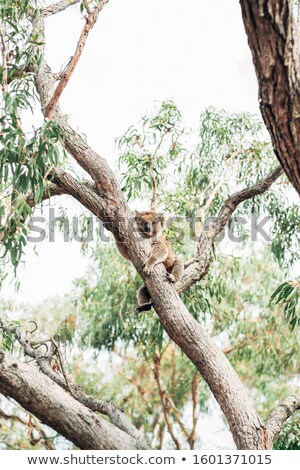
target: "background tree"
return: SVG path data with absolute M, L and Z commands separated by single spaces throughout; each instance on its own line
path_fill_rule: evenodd
M 4 2 L 1 10 L 3 114 L 1 120 L 1 177 L 3 193 L 1 239 L 5 255 L 9 255 L 15 268 L 20 260 L 28 231 L 27 221 L 35 206 L 52 195 L 69 194 L 101 220 L 118 241 L 124 243 L 134 266 L 148 287 L 156 313 L 165 332 L 178 345 L 201 374 L 224 412 L 237 447 L 254 449 L 269 448 L 285 421 L 299 406 L 299 397 L 290 396 L 284 404 L 273 412 L 265 425 L 259 417 L 242 383 L 227 359 L 198 320 L 200 306 L 193 304 L 198 311 L 197 318 L 189 313 L 179 295 L 204 278 L 209 269 L 214 243 L 241 203 L 265 193 L 281 173 L 281 168 L 274 168 L 268 175 L 262 167 L 262 179 L 255 173 L 254 183 L 245 181 L 243 188 L 223 200 L 218 191 L 209 198 L 206 193 L 208 181 L 200 184 L 200 191 L 205 193 L 200 198 L 199 210 L 202 215 L 214 206 L 217 216 L 210 226 L 199 229 L 199 239 L 193 248 L 194 258 L 188 265 L 177 290 L 166 281 L 163 266 L 156 267 L 154 273 L 146 278 L 141 267 L 149 252 L 149 243 L 136 243 L 130 231 L 132 215 L 115 176 L 105 160 L 89 147 L 85 140 L 71 126 L 60 110 L 58 101 L 79 59 L 87 37 L 106 1 L 82 2 L 81 10 L 85 18 L 85 24 L 73 57 L 63 73 L 53 73 L 45 60 L 45 17 L 61 12 L 79 1 L 61 1 L 43 8 L 36 1 Z M 0 392 L 18 401 L 23 407 L 81 448 L 146 448 L 147 444 L 141 434 L 122 412 L 112 404 L 88 395 L 68 378 L 64 368 L 59 346 L 55 338 L 48 340 L 27 340 L 28 330 L 1 319 L 1 328 L 5 338 L 9 336 L 21 345 L 26 355 L 34 359 L 41 370 L 14 357 L 6 349 L 0 352 Z M 35 92 L 38 96 L 45 122 L 31 133 L 23 129 L 22 110 L 30 107 Z M 180 116 L 170 104 L 150 125 L 150 132 L 159 131 L 162 135 L 177 134 L 173 122 Z M 153 186 L 156 181 L 155 166 L 161 163 L 159 154 L 164 142 L 164 136 L 161 144 L 156 140 L 157 152 L 151 152 L 152 157 L 142 154 L 143 166 L 146 158 Z M 69 156 L 90 176 L 88 181 L 81 181 L 66 170 Z M 199 150 L 186 171 L 194 171 L 196 181 L 201 158 L 207 151 L 203 148 L 203 155 Z M 236 161 L 243 162 L 241 148 L 233 149 L 225 139 L 220 149 L 216 140 L 216 158 L 220 158 L 222 146 L 242 156 Z M 169 158 L 177 157 L 177 142 L 175 138 L 169 149 Z M 249 132 L 237 121 L 237 132 L 244 132 L 246 151 Z M 159 355 L 154 362 L 156 369 L 156 382 L 159 383 Z M 109 416 L 111 423 L 95 415 L 97 411 Z M 130 189 L 130 181 L 125 172 L 125 184 Z

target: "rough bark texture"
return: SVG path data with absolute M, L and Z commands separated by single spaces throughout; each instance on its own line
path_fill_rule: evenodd
M 109 417 L 113 425 L 120 429 L 130 436 L 137 440 L 142 448 L 149 448 L 148 444 L 145 441 L 143 436 L 138 429 L 134 426 L 126 415 L 119 409 L 113 403 L 99 399 L 96 399 L 88 395 L 79 387 L 71 381 L 67 379 L 62 370 L 58 370 L 54 371 L 51 366 L 48 357 L 45 357 L 45 352 L 44 347 L 40 348 L 31 343 L 29 339 L 22 333 L 19 327 L 15 326 L 11 326 L 5 323 L 0 316 L 0 330 L 14 336 L 23 349 L 25 355 L 35 360 L 40 369 L 43 373 L 66 391 L 71 393 L 73 397 L 86 407 L 93 411 L 99 412 Z M 1 370 L 0 372 L 0 379 L 1 377 Z
M 291 395 L 286 399 L 279 403 L 279 405 L 272 411 L 266 424 L 268 433 L 268 437 L 272 443 L 273 439 L 274 440 L 282 428 L 282 427 L 285 422 L 296 410 L 300 410 L 300 396 Z
M 24 363 L 5 352 L 0 350 L 0 391 L 4 396 L 13 397 L 19 404 L 39 418 L 42 422 L 50 426 L 81 449 L 141 449 L 141 443 L 106 421 L 100 418 L 93 412 L 84 406 L 45 375 L 41 374 L 32 363 L 28 364 Z
M 124 243 L 130 258 L 148 287 L 156 311 L 165 330 L 173 341 L 177 344 L 196 366 L 209 386 L 214 396 L 220 405 L 229 424 L 235 443 L 239 449 L 264 449 L 271 445 L 267 438 L 266 428 L 259 418 L 243 385 L 227 359 L 214 343 L 203 326 L 190 315 L 174 287 L 166 279 L 164 267 L 157 265 L 151 275 L 144 274 L 142 267 L 149 254 L 150 248 L 148 241 L 135 240 L 132 230 L 137 228 L 131 226 L 132 214 L 126 203 L 115 176 L 105 160 L 89 147 L 83 138 L 72 128 L 56 105 L 53 111 L 53 118 L 59 121 L 64 132 L 65 148 L 75 160 L 92 178 L 93 183 L 83 184 L 57 167 L 53 182 L 61 193 L 70 194 L 103 221 L 118 241 Z M 187 269 L 179 290 L 181 292 L 204 276 L 209 269 L 210 255 L 214 237 L 224 226 L 231 216 L 237 204 L 248 197 L 252 197 L 248 189 L 245 194 L 237 193 L 224 208 L 211 232 L 202 234 L 196 259 Z M 33 399 L 34 395 L 26 393 L 24 398 L 20 388 L 14 388 L 14 380 L 26 380 L 18 375 L 19 368 L 12 374 L 13 367 L 8 359 L 2 361 L 2 375 L 7 377 L 0 386 L 0 391 L 14 397 L 27 409 L 60 432 L 64 431 L 62 423 L 49 424 L 48 408 L 37 406 Z M 46 118 L 48 105 L 54 93 L 56 77 L 51 71 L 44 58 L 44 45 L 38 45 L 37 50 L 41 57 L 39 65 L 32 65 L 37 92 L 40 98 L 42 111 Z M 88 417 L 83 423 L 76 421 L 70 425 L 66 401 L 64 416 L 56 415 L 72 429 L 81 429 L 82 444 L 75 435 L 73 441 L 83 447 L 88 449 L 92 438 L 99 447 L 107 437 L 100 428 L 100 438 L 94 434 L 95 427 Z M 44 37 L 44 14 L 40 13 L 33 18 L 33 29 L 43 43 Z M 266 183 L 262 183 L 263 188 L 259 194 L 268 188 L 280 173 L 278 169 Z M 116 448 L 119 441 L 117 437 L 114 442 L 106 440 L 107 448 Z M 133 447 L 137 443 L 125 434 L 127 441 L 123 441 L 119 448 L 124 448 L 124 442 L 131 442 Z M 83 406 L 72 397 L 68 397 L 68 403 L 74 400 L 77 406 Z M 42 397 L 42 391 L 38 386 L 34 393 Z M 62 10 L 66 2 L 58 2 Z M 54 399 L 50 384 L 49 392 Z M 83 437 L 83 428 L 88 435 Z M 52 404 L 56 411 L 57 404 Z
M 295 27 L 292 9 L 292 2 L 288 0 L 240 0 L 244 24 L 252 54 L 258 81 L 259 89 L 260 108 L 265 123 L 270 133 L 277 157 L 289 179 L 300 195 L 300 72 L 299 49 L 299 32 Z

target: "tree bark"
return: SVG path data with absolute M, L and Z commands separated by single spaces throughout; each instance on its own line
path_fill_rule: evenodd
M 77 199 L 94 214 L 102 220 L 118 241 L 123 242 L 134 265 L 148 287 L 155 309 L 166 332 L 196 366 L 210 388 L 214 396 L 220 405 L 229 424 L 235 443 L 239 449 L 266 449 L 271 445 L 264 425 L 257 414 L 243 385 L 228 360 L 215 344 L 203 326 L 190 315 L 175 289 L 166 279 L 165 271 L 162 265 L 156 266 L 152 274 L 146 277 L 142 267 L 149 254 L 150 246 L 147 241 L 135 239 L 131 211 L 126 203 L 116 178 L 105 160 L 89 147 L 83 138 L 70 126 L 57 105 L 53 111 L 53 117 L 60 122 L 64 133 L 65 147 L 75 160 L 92 178 L 95 184 L 84 185 L 58 168 L 54 182 L 61 190 Z M 4 354 L 0 368 L 3 380 L 0 384 L 0 392 L 13 397 L 23 406 L 78 445 L 78 432 L 85 448 L 116 448 L 118 441 L 120 449 L 129 446 L 136 448 L 137 442 L 108 423 L 103 424 L 94 414 L 92 419 L 89 411 L 84 407 L 46 377 L 40 387 L 34 376 L 32 366 L 10 360 Z M 32 65 L 36 87 L 41 103 L 42 112 L 47 116 L 47 107 L 53 96 L 56 80 L 44 58 L 44 43 L 36 47 L 41 59 L 38 66 Z M 199 266 L 193 266 L 193 283 L 199 279 L 199 269 L 203 277 L 209 267 L 210 251 L 213 241 L 209 236 L 205 250 L 199 245 Z M 43 43 L 44 37 L 44 14 L 37 14 L 33 20 L 33 29 Z M 226 207 L 225 215 L 231 216 L 232 205 Z M 115 440 L 110 439 L 109 433 L 114 431 Z M 62 8 L 67 2 L 59 2 Z M 71 412 L 73 406 L 76 412 Z M 96 429 L 100 428 L 98 436 Z
M 283 425 L 289 417 L 291 417 L 296 410 L 300 410 L 300 396 L 291 395 L 281 402 L 279 404 L 271 413 L 268 420 L 266 424 L 269 438 L 272 442 L 275 439 L 281 430 Z
M 299 32 L 295 27 L 295 22 L 293 17 L 292 2 L 288 0 L 240 0 L 244 24 L 248 39 L 258 80 L 260 107 L 263 118 L 271 137 L 275 152 L 286 174 L 300 195 L 300 71 L 299 48 Z
M 32 364 L 24 363 L 0 349 L 0 392 L 5 396 L 13 398 L 25 409 L 72 442 L 78 447 L 82 449 L 143 449 L 141 443 L 107 421 L 102 419 L 92 411 L 81 404 L 68 393 L 46 376 L 38 371 L 37 367 Z

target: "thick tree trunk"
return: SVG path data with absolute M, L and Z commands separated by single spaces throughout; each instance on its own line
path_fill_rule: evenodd
M 296 28 L 293 16 L 291 0 L 240 0 L 244 24 L 252 54 L 258 81 L 259 89 L 260 108 L 265 123 L 270 133 L 277 157 L 289 179 L 300 195 L 300 72 L 299 49 L 299 32 Z
M 14 398 L 23 408 L 32 413 L 42 421 L 82 449 L 142 449 L 141 443 L 105 420 L 101 419 L 92 411 L 84 406 L 50 379 L 39 371 L 35 365 L 23 363 L 0 349 L 0 393 L 6 396 Z

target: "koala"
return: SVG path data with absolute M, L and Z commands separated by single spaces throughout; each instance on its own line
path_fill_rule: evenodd
M 165 224 L 165 218 L 163 214 L 153 210 L 149 210 L 149 211 L 137 212 L 135 218 L 140 232 L 143 237 L 149 239 L 151 246 L 151 253 L 149 257 L 146 261 L 143 267 L 146 274 L 150 274 L 158 263 L 163 263 L 167 272 L 167 277 L 170 282 L 175 283 L 181 279 L 184 269 L 184 264 L 182 260 L 176 257 L 171 247 L 162 233 L 163 228 Z M 144 284 L 137 292 L 138 306 L 136 310 L 138 312 L 147 311 L 151 309 L 152 305 L 150 295 L 147 288 Z M 118 249 L 124 258 L 129 259 L 127 253 L 124 252 L 124 246 L 117 242 Z

